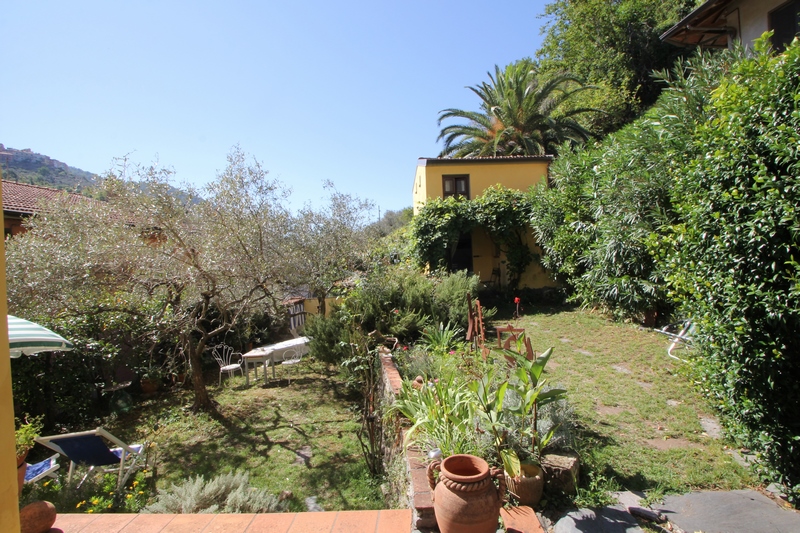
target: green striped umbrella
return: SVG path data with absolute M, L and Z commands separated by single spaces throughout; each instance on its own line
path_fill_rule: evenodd
M 8 316 L 8 331 L 11 356 L 13 359 L 19 357 L 23 354 L 28 355 L 45 351 L 64 351 L 73 349 L 73 344 L 54 332 L 35 323 L 9 315 Z

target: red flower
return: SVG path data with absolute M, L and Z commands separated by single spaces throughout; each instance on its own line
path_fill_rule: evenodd
M 403 351 L 407 351 L 408 350 L 408 346 L 403 346 Z
M 521 300 L 520 299 L 519 297 L 515 297 L 514 299 L 514 303 L 517 304 L 519 304 Z

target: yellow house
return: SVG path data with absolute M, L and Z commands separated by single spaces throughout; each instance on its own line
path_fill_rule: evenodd
M 552 156 L 517 156 L 455 159 L 451 158 L 419 158 L 413 188 L 413 208 L 415 216 L 430 198 L 445 198 L 449 196 L 463 196 L 468 199 L 473 199 L 481 195 L 488 188 L 498 184 L 508 188 L 524 191 L 533 186 L 546 182 Z M 452 262 L 455 269 L 465 269 L 478 275 L 484 284 L 505 285 L 508 280 L 505 255 L 492 241 L 486 231 L 477 228 L 469 235 L 464 235 L 458 244 Z M 538 261 L 534 261 L 520 278 L 520 288 L 541 288 L 558 286 Z M 535 254 L 542 254 L 532 235 L 528 234 L 528 245 Z

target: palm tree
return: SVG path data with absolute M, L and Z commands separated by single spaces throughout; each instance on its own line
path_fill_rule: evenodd
M 467 119 L 469 124 L 457 124 L 444 127 L 436 141 L 444 139 L 444 147 L 439 156 L 459 158 L 522 155 L 557 155 L 558 147 L 566 141 L 573 145 L 583 144 L 592 134 L 572 117 L 595 109 L 580 108 L 558 113 L 559 108 L 578 93 L 591 88 L 571 74 L 563 73 L 546 80 L 540 79 L 533 63 L 527 59 L 508 65 L 504 71 L 495 65 L 495 75 L 487 73 L 490 81 L 482 83 L 476 87 L 469 87 L 481 100 L 481 111 L 475 112 L 451 108 L 440 111 L 438 125 L 449 119 Z

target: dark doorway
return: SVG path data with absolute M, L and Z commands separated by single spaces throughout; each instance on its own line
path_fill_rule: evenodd
M 455 271 L 466 270 L 471 273 L 473 270 L 473 262 L 472 239 L 471 233 L 463 233 L 460 237 L 455 249 L 451 257 L 449 266 L 451 271 Z

